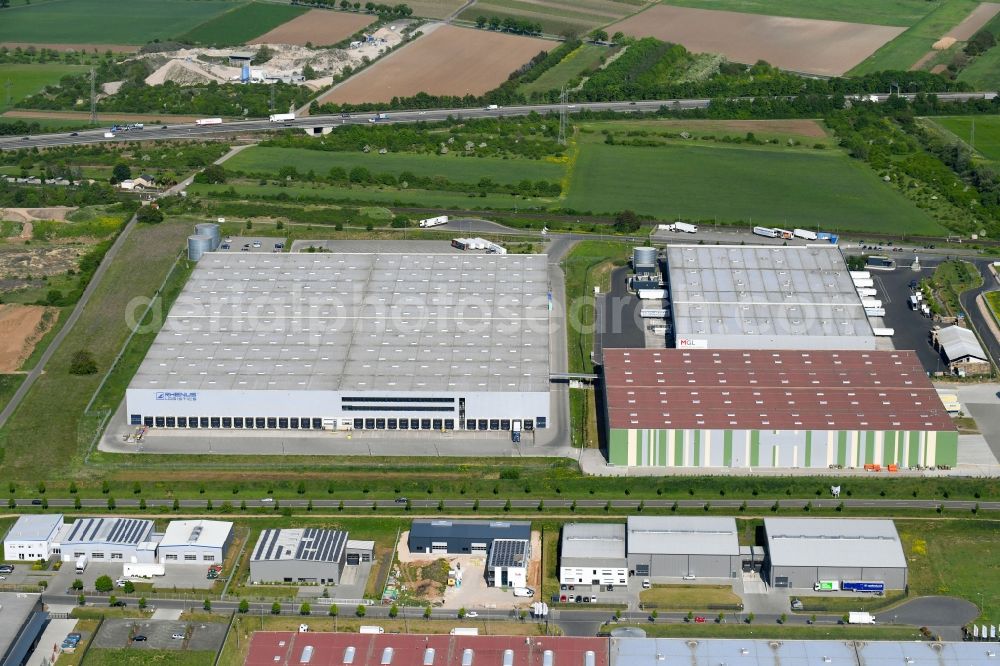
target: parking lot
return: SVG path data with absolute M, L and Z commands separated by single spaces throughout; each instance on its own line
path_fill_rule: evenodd
M 871 271 L 877 293 L 875 298 L 881 300 L 886 313 L 883 319 L 885 326 L 894 329 L 892 340 L 895 349 L 915 351 L 925 370 L 932 373 L 947 371 L 940 356 L 932 347 L 930 341 L 930 331 L 933 325 L 932 320 L 911 309 L 907 302 L 911 292 L 909 285 L 913 280 L 919 281 L 930 276 L 934 269 L 924 264 L 921 271 L 911 271 L 907 262 L 901 262 L 905 265 L 893 271 Z
M 104 622 L 94 640 L 93 647 L 110 649 L 126 647 L 137 649 L 208 651 L 219 651 L 228 629 L 221 616 L 219 622 L 191 622 L 147 619 L 109 619 Z M 130 638 L 135 635 L 145 636 L 147 640 L 140 642 L 130 642 Z M 173 635 L 181 635 L 185 638 L 172 638 Z
M 277 252 L 283 252 L 285 247 L 286 239 L 282 237 L 255 237 L 233 236 L 227 236 L 223 238 L 218 251 L 241 252 L 241 251 L 262 253 Z

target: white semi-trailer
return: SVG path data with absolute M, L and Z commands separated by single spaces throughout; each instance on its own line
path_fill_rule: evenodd
M 795 228 L 792 233 L 795 237 L 806 240 L 811 241 L 817 240 L 818 237 L 816 232 L 809 231 L 809 230 Z
M 295 120 L 295 113 L 283 113 L 281 114 L 272 114 L 268 117 L 270 122 L 285 122 Z
M 421 219 L 419 223 L 419 227 L 423 228 L 427 228 L 447 224 L 449 218 L 445 215 L 446 216 L 439 216 L 422 220 Z
M 207 125 L 215 125 L 224 123 L 222 118 L 206 118 L 202 119 L 196 119 L 195 124 L 200 126 Z

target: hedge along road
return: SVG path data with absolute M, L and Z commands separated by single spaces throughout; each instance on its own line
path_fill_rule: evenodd
M 909 499 L 807 499 L 800 498 L 739 499 L 730 498 L 714 500 L 676 500 L 678 509 L 701 509 L 708 505 L 713 509 L 739 509 L 745 502 L 747 509 L 771 509 L 777 502 L 781 509 L 803 509 L 808 505 L 815 509 L 837 509 L 842 503 L 844 509 L 914 509 L 933 510 L 1000 511 L 1000 501 Z M 673 508 L 675 501 L 666 499 L 630 500 L 588 497 L 580 499 L 540 497 L 531 499 L 490 497 L 478 499 L 409 499 L 410 509 L 471 509 L 478 503 L 479 510 L 485 514 L 493 510 L 502 510 L 509 501 L 511 509 L 537 509 L 540 501 L 544 503 L 545 510 L 560 509 L 571 510 L 575 503 L 577 509 L 602 509 L 609 505 L 611 509 L 639 510 L 639 505 L 648 510 Z M 281 508 L 308 508 L 311 501 L 313 509 L 339 509 L 342 502 L 344 509 L 395 509 L 407 516 L 407 502 L 390 499 L 313 499 L 302 497 L 294 499 L 240 499 L 239 504 L 246 503 L 247 508 L 268 508 L 277 505 Z M 128 497 L 114 499 L 116 510 L 137 509 L 143 500 L 147 510 L 173 506 L 175 500 L 171 498 L 153 499 Z M 82 508 L 107 508 L 109 498 L 84 499 L 80 498 L 47 498 L 49 509 L 73 507 L 78 499 Z M 179 508 L 206 510 L 210 501 L 215 514 L 226 502 L 233 506 L 238 502 L 232 498 L 203 499 L 177 499 Z M 37 498 L 15 499 L 18 508 L 32 508 Z

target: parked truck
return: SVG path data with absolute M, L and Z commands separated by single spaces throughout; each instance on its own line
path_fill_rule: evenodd
M 447 215 L 443 216 L 439 216 L 425 219 L 419 221 L 419 227 L 423 228 L 427 228 L 432 227 L 443 225 L 447 223 L 449 219 Z
M 270 122 L 285 122 L 294 120 L 296 116 L 294 113 L 284 113 L 280 114 L 272 114 L 268 117 Z
M 86 570 L 88 563 L 88 557 L 85 553 L 76 559 L 75 573 L 82 574 Z
M 796 228 L 792 232 L 795 237 L 806 240 L 811 241 L 817 240 L 818 236 L 816 232 L 813 232 L 808 230 Z
M 695 225 L 679 221 L 667 226 L 672 230 L 670 231 L 678 232 L 689 233 L 693 234 L 698 232 L 698 227 Z
M 222 118 L 205 118 L 201 119 L 196 119 L 195 124 L 200 126 L 207 125 L 215 125 L 224 123 Z
M 844 591 L 865 592 L 877 593 L 886 591 L 884 582 L 854 581 L 843 581 L 840 588 Z
M 123 578 L 150 578 L 156 576 L 161 576 L 165 575 L 165 566 L 162 564 L 149 564 L 127 563 L 123 565 Z
M 779 235 L 779 230 L 773 228 L 769 228 L 760 226 L 754 226 L 752 232 L 753 234 L 765 237 L 772 238 L 777 238 Z
M 849 612 L 848 617 L 848 624 L 875 624 L 875 617 L 871 614 L 867 612 Z
M 839 581 L 821 580 L 814 584 L 814 591 L 838 591 L 840 588 Z

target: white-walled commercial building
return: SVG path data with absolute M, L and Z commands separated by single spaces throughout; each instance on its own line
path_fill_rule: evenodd
M 691 577 L 700 578 L 733 578 L 741 571 L 741 556 L 735 519 L 731 517 L 631 516 L 627 518 L 627 537 L 628 565 L 636 576 L 647 577 L 659 583 L 664 579 Z
M 621 586 L 627 585 L 629 569 L 626 554 L 626 525 L 619 523 L 567 523 L 562 529 L 559 569 L 560 585 Z
M 63 526 L 50 548 L 53 555 L 59 555 L 63 562 L 75 561 L 85 554 L 91 562 L 104 563 L 155 563 L 159 535 L 154 535 L 154 522 L 149 520 L 126 518 L 81 518 L 68 525 Z
M 130 424 L 161 428 L 244 430 L 248 429 L 485 430 L 512 430 L 518 420 L 525 431 L 549 426 L 549 314 L 547 258 L 540 255 L 394 254 L 208 252 L 201 258 L 128 388 L 126 401 Z
M 6 535 L 4 541 L 4 559 L 9 561 L 22 560 L 48 560 L 51 554 L 50 547 L 59 531 L 63 526 L 63 514 L 58 514 L 21 515 Z
M 221 564 L 224 560 L 233 536 L 233 523 L 225 521 L 203 520 L 178 520 L 170 522 L 158 544 L 157 559 L 162 564 Z
M 904 589 L 908 583 L 908 567 L 900 539 L 892 520 L 857 519 L 834 519 L 766 518 L 764 522 L 768 550 L 769 582 L 774 587 L 811 588 L 819 581 L 840 581 L 883 582 L 886 589 Z
M 494 539 L 490 548 L 485 571 L 488 586 L 495 587 L 527 587 L 527 579 L 531 553 L 530 540 L 516 539 Z

